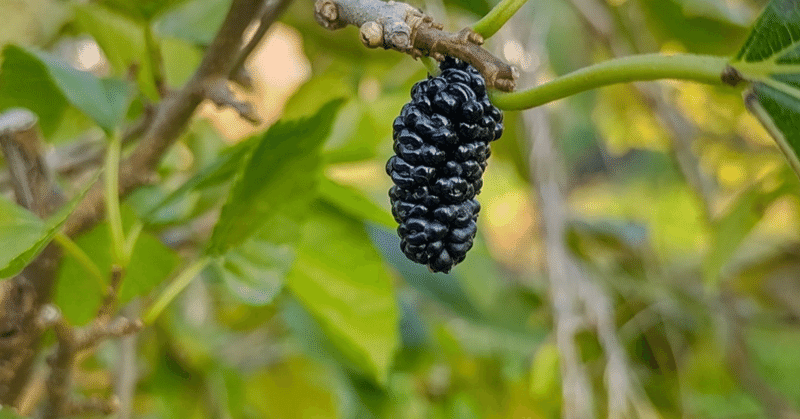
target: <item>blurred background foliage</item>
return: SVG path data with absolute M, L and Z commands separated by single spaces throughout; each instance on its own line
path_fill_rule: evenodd
M 85 395 L 125 388 L 116 377 L 131 373 L 136 382 L 124 418 L 552 418 L 561 416 L 561 373 L 545 267 L 548 251 L 542 236 L 542 220 L 529 166 L 531 129 L 517 112 L 506 113 L 506 133 L 494 146 L 485 179 L 477 245 L 451 275 L 433 274 L 405 259 L 400 251 L 388 205 L 385 163 L 391 153 L 391 123 L 409 97 L 411 85 L 426 76 L 424 67 L 405 55 L 362 47 L 354 27 L 330 33 L 313 20 L 310 0 L 300 0 L 274 25 L 247 65 L 254 87 L 236 92 L 253 103 L 264 124 L 253 127 L 232 111 L 204 103 L 187 131 L 164 159 L 159 183 L 138 190 L 123 203 L 124 225 L 144 224 L 121 295 L 129 314 L 143 309 L 182 266 L 210 246 L 222 248 L 213 262 L 152 327 L 118 345 L 108 344 L 81 365 L 76 380 Z M 565 166 L 566 244 L 611 298 L 615 325 L 645 398 L 663 418 L 768 418 L 775 412 L 774 398 L 800 408 L 800 206 L 797 179 L 760 125 L 745 111 L 738 92 L 687 83 L 663 82 L 645 85 L 620 85 L 585 93 L 546 106 L 551 132 Z M 105 141 L 93 111 L 75 104 L 42 56 L 109 80 L 128 81 L 117 93 L 131 97 L 125 123 L 135 120 L 159 97 L 155 81 L 161 54 L 166 85 L 177 89 L 191 76 L 226 12 L 230 0 L 100 0 L 96 1 L 0 0 L 0 45 L 5 45 L 0 72 L 0 109 L 22 105 L 37 111 L 44 135 L 54 150 Z M 765 1 L 733 0 L 531 0 L 487 46 L 521 70 L 531 85 L 623 52 L 686 52 L 733 55 Z M 56 301 L 73 323 L 86 323 L 101 297 L 100 289 L 80 264 L 67 256 L 62 264 Z M 413 2 L 453 30 L 472 24 L 494 5 L 492 0 L 419 0 Z M 243 207 L 233 229 L 260 231 L 233 248 L 210 234 L 225 202 L 248 207 L 258 200 L 290 199 L 290 204 L 254 213 Z M 607 373 L 597 335 L 581 333 L 577 342 L 596 394 L 598 415 L 603 416 Z M 101 225 L 76 241 L 102 270 L 110 269 L 108 225 Z M 262 188 L 231 190 L 231 183 L 252 144 L 259 144 L 251 181 L 275 178 Z M 326 136 L 325 144 L 293 147 L 297 127 L 282 125 L 263 135 L 276 121 L 303 119 Z M 60 173 L 67 189 L 78 189 L 92 172 L 87 166 Z M 586 7 L 598 7 L 609 20 L 593 23 Z

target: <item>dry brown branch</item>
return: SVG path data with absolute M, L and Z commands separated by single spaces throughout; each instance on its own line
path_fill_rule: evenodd
M 550 122 L 546 109 L 538 108 L 524 111 L 523 120 L 529 141 L 529 168 L 542 222 L 550 300 L 553 311 L 556 342 L 559 353 L 562 381 L 562 415 L 566 418 L 582 419 L 595 417 L 599 414 L 597 405 L 604 404 L 608 412 L 600 416 L 611 418 L 644 417 L 658 417 L 637 380 L 626 351 L 619 339 L 615 318 L 615 309 L 610 296 L 594 276 L 570 251 L 565 238 L 569 215 L 565 184 L 569 183 L 563 160 L 550 130 Z M 605 403 L 595 403 L 596 392 L 592 385 L 588 368 L 582 359 L 576 338 L 583 330 L 596 335 L 605 356 Z M 544 51 L 543 34 L 532 31 L 529 27 L 517 28 L 517 41 L 527 40 L 526 50 Z M 504 37 L 509 30 L 504 29 L 498 34 Z
M 123 318 L 111 320 L 107 318 L 98 318 L 89 326 L 77 329 L 72 327 L 62 318 L 55 325 L 54 329 L 58 341 L 55 352 L 48 360 L 50 367 L 50 373 L 46 385 L 47 399 L 42 414 L 43 419 L 53 419 L 68 415 L 74 415 L 80 412 L 84 414 L 111 414 L 118 404 L 116 399 L 105 401 L 97 399 L 91 399 L 80 402 L 71 400 L 72 378 L 78 355 L 83 351 L 92 350 L 96 344 L 111 337 L 119 337 L 134 333 L 142 328 L 142 321 Z
M 513 68 L 481 47 L 484 38 L 467 27 L 456 33 L 443 31 L 443 26 L 418 9 L 405 3 L 394 1 L 386 2 L 379 0 L 317 0 L 315 4 L 315 17 L 322 26 L 331 30 L 342 28 L 348 25 L 354 25 L 360 28 L 360 37 L 365 46 L 372 48 L 382 47 L 410 54 L 415 58 L 429 56 L 439 61 L 443 60 L 445 56 L 451 56 L 469 63 L 478 69 L 484 76 L 488 86 L 507 92 L 513 91 L 516 83 L 516 74 Z
M 46 166 L 58 176 L 77 177 L 96 170 L 101 164 L 106 152 L 105 147 L 107 143 L 103 137 L 98 136 L 77 140 L 56 148 L 51 148 L 45 155 Z M 140 137 L 151 123 L 154 115 L 154 110 L 153 106 L 146 106 L 143 116 L 126 129 L 122 136 L 122 145 L 128 145 Z M 6 193 L 7 190 L 12 188 L 12 175 L 3 171 L 0 175 L 0 193 Z
M 52 213 L 63 201 L 58 190 L 55 185 L 52 174 L 44 159 L 42 151 L 43 147 L 39 136 L 36 116 L 26 109 L 14 109 L 0 115 L 0 144 L 8 166 L 16 199 L 20 205 L 30 210 L 40 217 L 44 217 Z
M 250 103 L 237 99 L 234 93 L 229 87 L 227 78 L 220 77 L 208 80 L 204 84 L 205 96 L 219 107 L 229 107 L 233 109 L 243 118 L 256 126 L 262 122 Z
M 239 53 L 229 73 L 230 79 L 246 87 L 250 87 L 249 77 L 242 77 L 247 74 L 244 70 L 244 65 L 246 61 L 261 41 L 274 22 L 279 18 L 292 2 L 292 0 L 274 0 L 266 5 L 260 19 L 258 28 L 248 42 Z

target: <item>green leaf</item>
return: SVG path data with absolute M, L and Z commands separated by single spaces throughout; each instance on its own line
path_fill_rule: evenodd
M 323 178 L 319 185 L 320 198 L 326 202 L 335 206 L 342 211 L 363 221 L 370 221 L 388 228 L 392 229 L 396 228 L 396 223 L 391 215 L 386 209 L 382 208 L 367 197 L 361 192 L 354 188 L 337 183 L 326 178 Z
M 319 323 L 336 347 L 363 373 L 381 383 L 385 382 L 398 344 L 398 316 L 392 280 L 378 252 L 372 245 L 362 223 L 343 214 L 321 202 L 302 230 L 303 236 L 295 265 L 288 277 L 287 284 L 291 291 Z
M 164 77 L 168 86 L 182 86 L 190 79 L 199 65 L 202 59 L 202 51 L 196 47 L 187 43 L 180 39 L 164 37 L 160 43 L 160 49 L 163 56 L 164 68 Z
M 755 186 L 745 191 L 731 206 L 729 211 L 722 217 L 714 223 L 714 227 L 711 231 L 711 245 L 703 263 L 703 277 L 706 284 L 711 285 L 716 285 L 721 273 L 722 268 L 728 263 L 734 253 L 764 215 L 764 209 L 784 192 L 780 189 L 767 193 L 763 192 L 760 187 Z
M 99 79 L 91 73 L 75 69 L 63 62 L 51 58 L 40 52 L 37 57 L 46 65 L 53 80 L 70 103 L 95 121 L 99 126 L 107 131 L 111 131 L 122 121 L 130 102 L 131 96 L 126 82 L 118 79 Z
M 286 122 L 282 121 L 275 124 L 258 140 L 250 157 L 244 162 L 213 232 L 209 248 L 211 254 L 219 255 L 244 242 L 268 223 L 264 220 L 278 213 L 291 213 L 297 215 L 304 213 L 314 198 L 320 167 L 320 148 L 329 134 L 331 126 L 342 101 L 335 100 L 328 103 L 313 117 Z
M 800 99 L 800 0 L 773 0 L 767 6 L 755 24 L 749 37 L 742 48 L 730 64 L 751 84 L 746 100 L 747 107 L 761 122 L 774 138 L 796 172 L 800 175 Z
M 147 233 L 141 233 L 135 245 L 120 289 L 119 298 L 120 304 L 124 304 L 138 296 L 145 295 L 169 276 L 179 261 L 175 252 L 164 245 L 155 237 Z M 102 292 L 94 278 L 86 272 L 85 268 L 72 257 L 66 255 L 59 270 L 55 300 L 64 314 L 72 323 L 77 325 L 86 323 L 95 315 L 103 297 Z M 75 239 L 76 244 L 94 261 L 106 278 L 110 278 L 112 261 L 110 236 L 108 223 L 104 222 L 85 234 Z M 129 228 L 134 218 L 131 211 L 124 206 L 123 217 L 123 225 L 125 229 Z
M 255 144 L 252 138 L 241 142 L 234 146 L 220 153 L 216 160 L 206 166 L 179 187 L 165 196 L 157 203 L 147 208 L 143 218 L 148 221 L 157 217 L 159 212 L 185 198 L 192 192 L 198 191 L 217 186 L 230 181 L 241 168 L 242 162 L 247 160 Z
M 96 181 L 97 176 L 88 183 L 81 192 L 65 205 L 54 215 L 45 220 L 40 219 L 25 209 L 0 196 L 0 243 L 4 243 L 0 248 L 0 279 L 10 277 L 17 274 L 37 256 L 52 239 L 64 224 L 69 216 L 88 191 L 90 186 Z
M 197 45 L 206 45 L 210 44 L 222 23 L 231 4 L 231 0 L 191 0 L 168 12 L 161 17 L 156 25 L 160 33 L 176 37 Z
M 21 107 L 29 109 L 38 116 L 40 128 L 46 137 L 53 133 L 58 126 L 61 118 L 68 106 L 67 100 L 53 80 L 46 66 L 37 58 L 21 47 L 9 45 L 2 50 L 2 67 L 0 67 L 0 110 L 12 107 Z
M 330 375 L 329 369 L 322 365 L 307 359 L 290 357 L 282 362 L 270 368 L 249 377 L 243 389 L 248 404 L 258 412 L 258 417 L 271 418 L 299 419 L 306 418 L 331 419 L 341 417 L 341 410 L 337 407 L 336 383 Z
M 117 79 L 99 79 L 90 73 L 72 68 L 67 64 L 41 52 L 33 53 L 16 46 L 7 46 L 3 51 L 2 79 L 0 81 L 0 109 L 12 106 L 26 107 L 38 115 L 43 130 L 46 134 L 55 129 L 69 103 L 92 119 L 101 127 L 107 130 L 113 129 L 122 119 L 128 107 L 130 95 L 125 82 Z
M 229 250 L 223 256 L 214 259 L 211 266 L 216 274 L 222 279 L 232 293 L 245 303 L 256 306 L 270 304 L 283 287 L 285 278 L 295 260 L 295 251 L 291 242 L 277 243 L 271 240 L 256 236 Z
M 136 69 L 137 82 L 141 92 L 151 100 L 157 101 L 159 97 L 146 45 L 144 27 L 129 19 L 105 8 L 94 4 L 86 4 L 75 7 L 76 21 L 80 27 L 91 35 L 103 51 L 117 76 L 122 76 L 128 74 L 133 65 Z

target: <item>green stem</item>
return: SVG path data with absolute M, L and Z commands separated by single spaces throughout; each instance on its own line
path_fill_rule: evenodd
M 54 241 L 58 243 L 60 247 L 73 257 L 79 264 L 85 268 L 88 273 L 95 278 L 101 289 L 104 293 L 107 285 L 103 274 L 98 266 L 78 245 L 62 232 L 58 232 L 54 237 Z
M 528 0 L 503 0 L 481 19 L 473 25 L 472 29 L 486 39 L 491 38 Z
M 186 288 L 191 282 L 206 266 L 209 263 L 210 259 L 206 257 L 196 261 L 183 270 L 167 287 L 160 295 L 144 316 L 143 322 L 148 325 L 152 324 L 155 320 L 172 301 L 176 298 L 178 294 Z
M 137 221 L 130 229 L 125 240 L 124 256 L 126 261 L 130 261 L 133 251 L 144 226 L 141 221 Z
M 426 68 L 428 72 L 431 76 L 438 76 L 441 72 L 439 65 L 437 61 L 430 57 L 421 57 L 420 60 Z
M 121 137 L 118 132 L 114 132 L 106 154 L 104 183 L 105 189 L 105 201 L 107 216 L 110 226 L 113 258 L 114 262 L 124 267 L 128 266 L 125 259 L 125 241 L 122 227 L 118 188 L 119 176 L 119 166 L 121 150 Z
M 510 93 L 490 92 L 492 103 L 499 108 L 505 110 L 519 110 L 532 108 L 588 90 L 619 83 L 665 79 L 678 79 L 718 85 L 722 85 L 721 75 L 728 63 L 728 57 L 707 56 L 686 54 L 680 55 L 642 54 L 614 59 L 586 67 L 527 90 Z

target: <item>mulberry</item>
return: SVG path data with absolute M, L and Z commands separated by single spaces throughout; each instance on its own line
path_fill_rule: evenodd
M 490 155 L 489 142 L 497 140 L 503 132 L 502 114 L 488 99 L 484 78 L 474 67 L 453 58 L 447 58 L 441 65 L 441 74 L 416 83 L 411 91 L 411 101 L 404 106 L 393 124 L 394 154 L 387 163 L 386 170 L 394 184 L 389 193 L 394 218 L 399 224 L 397 231 L 401 239 L 401 250 L 412 261 L 426 265 L 434 272 L 449 272 L 452 267 L 465 259 L 467 251 L 472 247 L 480 205 L 475 198 L 480 192 L 483 184 L 482 177 Z

